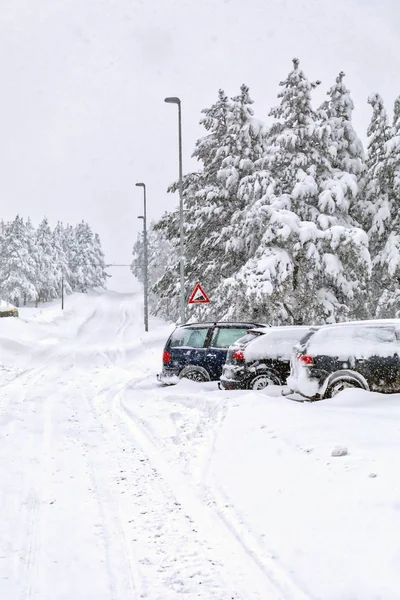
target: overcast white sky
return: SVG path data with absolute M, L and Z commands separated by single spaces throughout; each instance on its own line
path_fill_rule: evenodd
M 85 218 L 100 235 L 108 262 L 130 262 L 132 244 L 141 226 L 142 194 L 134 182 L 145 181 L 148 188 L 149 218 L 156 218 L 178 201 L 165 190 L 177 176 L 177 107 L 163 103 L 165 96 L 176 95 L 182 98 L 183 116 L 184 171 L 195 166 L 190 158 L 195 141 L 202 131 L 198 124 L 201 109 L 214 101 L 220 86 L 230 95 L 236 94 L 242 81 L 249 85 L 257 117 L 266 120 L 269 109 L 277 103 L 278 84 L 290 70 L 292 57 L 296 55 L 309 78 L 323 81 L 315 100 L 319 102 L 342 69 L 356 105 L 355 125 L 363 141 L 371 112 L 366 100 L 371 92 L 380 92 L 391 111 L 394 98 L 400 94 L 400 2 L 396 0 L 0 0 L 0 207 L 0 218 L 11 219 L 18 213 L 37 222 L 46 214 L 53 225 L 58 219 L 74 223 Z

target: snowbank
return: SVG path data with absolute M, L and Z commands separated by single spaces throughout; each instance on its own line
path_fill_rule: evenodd
M 10 303 L 4 300 L 1 300 L 0 298 L 0 312 L 11 310 L 17 310 L 17 308 Z
M 177 387 L 158 391 L 156 405 L 147 398 L 137 402 L 134 383 L 123 399 L 127 409 L 146 424 L 153 438 L 172 464 L 178 464 L 204 499 L 221 517 L 274 581 L 288 590 L 287 599 L 302 597 L 293 591 L 293 587 L 306 597 L 339 600 L 354 598 L 397 600 L 400 581 L 398 542 L 400 531 L 400 481 L 395 477 L 400 467 L 399 439 L 400 395 L 381 395 L 358 390 L 346 390 L 333 399 L 316 403 L 298 402 L 278 396 L 276 388 L 265 392 L 219 392 L 210 383 L 208 388 L 182 382 Z
M 63 313 L 56 303 L 39 309 L 21 308 L 21 319 L 0 320 L 0 384 L 3 398 L 0 407 L 0 475 L 4 499 L 0 533 L 0 598 L 24 597 L 28 588 L 36 598 L 52 596 L 56 600 L 81 597 L 109 600 L 112 594 L 125 599 L 132 593 L 129 572 L 139 594 L 152 599 L 174 600 L 179 594 L 188 598 L 262 600 L 398 600 L 400 584 L 400 481 L 397 475 L 400 468 L 400 395 L 384 395 L 348 389 L 331 400 L 310 403 L 282 397 L 277 386 L 263 392 L 219 391 L 215 382 L 200 384 L 183 380 L 173 387 L 160 387 L 154 377 L 160 368 L 163 345 L 173 326 L 151 318 L 149 334 L 144 333 L 141 295 L 112 293 L 71 296 Z

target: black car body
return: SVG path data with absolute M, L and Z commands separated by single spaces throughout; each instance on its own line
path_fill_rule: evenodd
M 224 389 L 262 389 L 270 385 L 284 385 L 290 373 L 290 361 L 294 346 L 303 338 L 310 328 L 306 326 L 283 326 L 250 330 L 247 335 L 240 339 L 230 347 L 220 380 L 220 387 Z
M 379 321 L 364 321 L 331 325 L 322 327 L 316 332 L 305 337 L 296 349 L 291 365 L 291 374 L 288 380 L 288 384 L 292 390 L 310 399 L 319 399 L 332 397 L 345 388 L 353 387 L 385 393 L 400 392 L 400 320 L 381 320 Z
M 158 380 L 165 384 L 174 384 L 182 377 L 197 381 L 203 381 L 218 380 L 221 374 L 229 346 L 239 338 L 246 334 L 249 329 L 256 327 L 263 327 L 262 324 L 251 322 L 212 322 L 188 324 L 176 328 L 169 338 L 165 346 L 163 354 L 163 366 L 162 371 L 158 376 Z

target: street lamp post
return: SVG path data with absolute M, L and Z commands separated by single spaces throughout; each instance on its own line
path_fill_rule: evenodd
M 177 97 L 168 97 L 164 99 L 166 103 L 176 104 L 178 107 L 178 131 L 179 153 L 179 220 L 180 242 L 180 314 L 181 324 L 185 324 L 185 286 L 184 263 L 184 244 L 183 221 L 183 200 L 182 177 L 182 133 L 181 110 L 181 100 Z
M 144 321 L 145 331 L 148 332 L 148 254 L 147 231 L 147 215 L 146 192 L 146 185 L 143 183 L 136 183 L 136 187 L 142 187 L 144 195 L 144 207 L 143 216 L 137 217 L 143 219 L 143 233 L 144 255 L 144 317 Z

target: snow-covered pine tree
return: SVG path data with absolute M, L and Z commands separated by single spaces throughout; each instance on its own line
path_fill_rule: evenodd
M 33 235 L 34 231 L 29 221 L 28 228 L 21 217 L 17 215 L 13 222 L 4 223 L 2 230 L 0 242 L 0 298 L 18 304 L 22 301 L 35 299 L 37 297 L 36 278 L 36 265 L 35 256 L 31 253 L 34 245 Z
M 154 229 L 155 223 L 151 223 L 147 233 L 148 249 L 148 269 L 149 291 L 149 309 L 151 314 L 156 314 L 168 320 L 173 320 L 179 312 L 179 289 L 173 298 L 160 298 L 154 293 L 153 288 L 156 283 L 161 279 L 163 275 L 170 267 L 172 252 L 171 245 L 166 238 L 161 229 Z M 133 248 L 133 259 L 131 265 L 131 270 L 134 276 L 143 284 L 143 273 L 144 259 L 143 238 L 143 234 L 139 233 Z
M 202 276 L 204 277 L 204 263 L 208 262 L 211 269 L 218 264 L 218 249 L 213 247 L 205 254 L 203 243 L 213 231 L 220 231 L 223 208 L 229 195 L 222 182 L 217 179 L 225 155 L 228 121 L 231 108 L 231 104 L 223 90 L 219 90 L 217 101 L 209 108 L 201 110 L 204 116 L 200 121 L 208 134 L 197 141 L 193 155 L 200 163 L 200 171 L 186 174 L 183 178 L 184 228 L 185 281 L 187 286 L 186 294 L 190 293 L 199 276 L 199 266 L 203 260 Z M 166 213 L 154 227 L 170 244 L 171 252 L 169 264 L 160 278 L 154 285 L 153 290 L 158 299 L 154 314 L 162 314 L 167 301 L 173 310 L 174 320 L 179 318 L 179 266 L 180 248 L 179 225 L 179 209 Z M 174 183 L 167 191 L 175 193 L 178 189 L 178 184 Z M 207 280 L 202 280 L 207 286 Z
M 76 232 L 76 228 L 70 224 L 67 224 L 62 231 L 63 248 L 67 262 L 68 268 L 69 278 L 68 280 L 72 291 L 80 290 L 84 282 L 81 272 L 78 268 L 80 263 L 79 254 L 79 250 Z
M 251 100 L 246 86 L 242 86 L 240 95 L 229 101 L 223 90 L 219 91 L 217 102 L 208 109 L 202 111 L 205 116 L 200 122 L 206 129 L 207 135 L 197 141 L 193 156 L 197 158 L 201 164 L 201 171 L 184 176 L 183 180 L 185 251 L 185 269 L 188 295 L 200 278 L 205 287 L 211 293 L 218 283 L 232 271 L 232 267 L 226 259 L 221 264 L 226 240 L 226 233 L 224 229 L 240 206 L 238 187 L 241 178 L 252 170 L 254 161 L 260 157 L 261 147 L 260 140 L 261 136 L 259 123 L 252 117 Z M 172 255 L 174 259 L 154 288 L 155 293 L 162 299 L 175 297 L 179 292 L 179 211 L 167 214 L 156 225 L 155 229 L 161 229 L 172 246 Z M 176 191 L 178 185 L 174 184 L 169 191 Z M 191 310 L 188 314 L 199 313 L 199 310 Z
M 106 281 L 108 276 L 106 272 L 106 268 L 104 255 L 99 234 L 95 233 L 93 240 L 93 250 L 94 272 L 92 287 L 98 287 L 102 288 L 106 287 Z
M 269 113 L 276 119 L 269 132 L 270 146 L 262 165 L 265 173 L 266 193 L 256 200 L 250 208 L 249 222 L 256 220 L 258 214 L 263 223 L 264 233 L 256 252 L 236 274 L 221 285 L 216 294 L 222 300 L 219 305 L 221 313 L 232 318 L 245 317 L 279 323 L 294 323 L 334 321 L 345 317 L 359 289 L 363 290 L 365 277 L 369 264 L 366 235 L 359 229 L 351 227 L 348 202 L 343 201 L 343 189 L 338 179 L 352 180 L 332 165 L 331 140 L 327 134 L 327 128 L 311 106 L 311 91 L 313 87 L 299 67 L 298 59 L 293 60 L 293 69 L 282 84 L 281 104 Z
M 391 130 L 383 100 L 379 94 L 373 94 L 367 99 L 372 108 L 371 120 L 367 130 L 367 135 L 369 139 L 367 150 L 366 167 L 362 197 L 358 204 L 357 219 L 362 225 L 363 229 L 369 232 L 371 257 L 375 257 L 378 251 L 375 244 L 379 244 L 379 239 L 385 228 L 385 222 L 388 218 L 385 208 L 387 203 L 385 196 L 387 186 L 385 182 L 387 178 L 386 145 L 391 136 Z
M 330 129 L 328 150 L 331 157 L 331 163 L 333 168 L 345 173 L 348 173 L 357 177 L 361 176 L 365 170 L 365 158 L 362 144 L 355 131 L 352 122 L 352 115 L 354 108 L 354 104 L 349 91 L 346 86 L 343 80 L 345 75 L 342 70 L 336 79 L 335 85 L 331 87 L 328 93 L 329 99 L 322 106 L 320 110 L 322 122 L 325 127 Z
M 104 285 L 105 279 L 105 272 L 100 263 L 101 259 L 99 252 L 102 246 L 96 247 L 93 233 L 89 225 L 85 221 L 81 221 L 75 228 L 75 234 L 76 244 L 73 248 L 71 255 L 71 261 L 70 268 L 72 273 L 74 273 L 74 289 L 81 292 L 86 292 L 90 289 L 99 285 Z
M 228 150 L 218 173 L 219 180 L 224 182 L 225 187 L 229 193 L 230 209 L 226 215 L 225 226 L 210 237 L 208 244 L 217 246 L 220 250 L 221 272 L 226 277 L 230 277 L 244 265 L 248 256 L 248 251 L 239 240 L 243 240 L 244 234 L 244 218 L 248 213 L 250 202 L 249 196 L 241 191 L 241 185 L 243 181 L 251 178 L 255 170 L 265 154 L 266 131 L 265 126 L 259 119 L 255 118 L 252 106 L 253 102 L 249 94 L 249 88 L 243 84 L 239 95 L 232 98 L 232 106 L 227 130 L 229 141 Z
M 54 259 L 57 266 L 57 288 L 60 295 L 61 291 L 62 281 L 64 288 L 64 294 L 72 294 L 71 280 L 72 278 L 68 262 L 68 249 L 64 226 L 61 222 L 58 222 L 52 233 L 52 244 L 55 257 Z
M 400 317 L 400 156 L 400 98 L 395 101 L 393 127 L 389 126 L 386 112 L 382 100 L 379 95 L 375 94 L 368 99 L 374 111 L 368 133 L 370 137 L 368 160 L 367 159 L 368 170 L 365 191 L 366 208 L 370 226 L 369 230 L 370 246 L 373 262 L 373 268 L 370 293 L 372 309 L 377 317 Z
M 330 179 L 323 184 L 324 190 L 320 197 L 320 210 L 331 215 L 333 205 L 339 209 L 329 223 L 333 225 L 344 225 L 346 229 L 346 234 L 349 238 L 347 242 L 342 231 L 339 238 L 341 242 L 334 248 L 334 254 L 340 255 L 349 251 L 358 266 L 357 284 L 352 293 L 352 298 L 342 299 L 348 308 L 348 316 L 352 315 L 359 318 L 368 317 L 367 300 L 367 281 L 370 271 L 364 260 L 357 261 L 357 250 L 351 247 L 358 240 L 364 239 L 363 244 L 357 248 L 366 259 L 365 248 L 365 237 L 347 228 L 352 225 L 362 225 L 363 221 L 359 221 L 357 217 L 360 212 L 360 204 L 363 200 L 362 191 L 366 167 L 363 146 L 353 127 L 352 116 L 354 105 L 349 91 L 344 82 L 345 72 L 341 71 L 336 79 L 336 83 L 328 92 L 329 99 L 323 105 L 320 110 L 321 129 L 323 133 L 323 139 L 328 157 L 331 163 L 332 171 Z M 344 265 L 349 264 L 349 257 L 344 256 Z M 327 226 L 320 220 L 320 224 L 324 230 Z
M 35 241 L 36 251 L 36 273 L 37 303 L 50 300 L 59 297 L 60 293 L 60 279 L 57 261 L 56 251 L 53 238 L 52 232 L 46 216 L 39 225 L 36 231 Z

